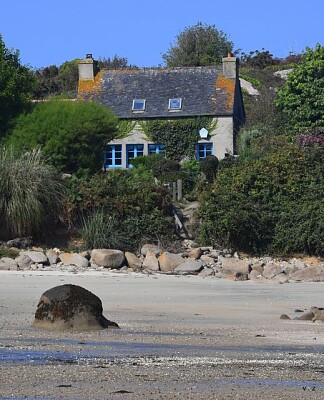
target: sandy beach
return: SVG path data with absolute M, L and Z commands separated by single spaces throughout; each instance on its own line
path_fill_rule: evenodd
M 287 314 L 293 318 L 300 315 L 296 310 L 305 310 L 312 306 L 324 306 L 323 283 L 255 284 L 250 281 L 236 282 L 210 277 L 132 274 L 105 272 L 73 273 L 41 271 L 0 271 L 0 399 L 238 399 L 324 399 L 324 324 L 314 324 L 310 322 L 279 320 L 280 314 Z M 121 330 L 105 330 L 94 332 L 50 332 L 31 328 L 38 300 L 44 291 L 65 283 L 80 285 L 97 295 L 102 300 L 105 316 L 120 325 Z

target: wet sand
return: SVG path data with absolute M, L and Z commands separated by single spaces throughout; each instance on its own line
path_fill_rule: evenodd
M 324 325 L 308 322 L 280 320 L 279 316 L 284 313 L 293 317 L 301 315 L 294 310 L 324 305 L 324 283 L 257 284 L 191 276 L 149 275 L 100 272 L 74 274 L 55 272 L 0 272 L 0 398 L 49 399 L 296 399 L 324 399 Z M 66 283 L 76 284 L 86 288 L 101 298 L 105 316 L 119 324 L 122 329 L 93 332 L 49 332 L 30 328 L 41 293 L 52 287 Z

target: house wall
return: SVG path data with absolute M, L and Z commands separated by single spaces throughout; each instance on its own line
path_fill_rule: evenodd
M 214 121 L 216 124 L 215 128 L 210 132 L 207 139 L 201 139 L 197 142 L 201 143 L 212 142 L 213 144 L 213 153 L 218 159 L 222 159 L 228 154 L 232 155 L 234 152 L 233 121 L 233 117 L 219 117 L 214 119 Z
M 211 131 L 206 139 L 201 139 L 196 143 L 206 143 L 213 142 L 213 154 L 219 159 L 223 159 L 227 154 L 234 155 L 234 136 L 233 132 L 234 126 L 232 117 L 218 117 L 214 119 L 215 128 Z M 122 146 L 122 168 L 126 168 L 126 159 L 127 161 L 126 148 L 127 144 L 144 144 L 144 155 L 148 155 L 148 145 L 154 143 L 147 138 L 147 137 L 138 123 L 132 130 L 127 137 L 119 139 L 115 139 L 109 142 L 108 145 L 121 144 Z

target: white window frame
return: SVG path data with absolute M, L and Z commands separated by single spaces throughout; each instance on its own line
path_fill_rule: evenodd
M 146 99 L 134 99 L 132 105 L 132 111 L 135 112 L 141 112 L 145 111 L 146 107 Z M 142 103 L 142 108 L 135 108 L 135 104 L 138 103 Z
M 169 103 L 168 107 L 169 111 L 177 111 L 182 109 L 182 98 L 171 98 L 169 99 Z M 180 106 L 176 107 L 172 106 L 172 102 L 174 102 L 177 101 L 179 105 Z

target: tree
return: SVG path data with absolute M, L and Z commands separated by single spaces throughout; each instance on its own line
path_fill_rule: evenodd
M 36 105 L 31 113 L 22 115 L 18 118 L 16 125 L 7 142 L 18 149 L 29 149 L 41 147 L 45 156 L 49 157 L 50 162 L 62 172 L 74 173 L 93 172 L 100 170 L 102 163 L 103 146 L 115 136 L 117 120 L 109 109 L 96 103 L 78 101 L 74 102 L 61 100 L 52 100 Z
M 247 66 L 249 66 L 255 68 L 263 69 L 270 65 L 279 64 L 280 60 L 276 58 L 273 58 L 273 53 L 272 55 L 269 51 L 262 48 L 262 51 L 257 50 L 253 51 L 251 51 L 247 54 L 243 52 L 241 54 L 241 61 L 242 65 Z
M 59 92 L 59 86 L 58 88 L 57 78 L 59 71 L 58 67 L 55 65 L 51 65 L 45 68 L 37 69 L 34 74 L 36 81 L 35 89 L 33 95 L 37 99 L 41 99 L 51 95 L 53 95 Z
M 33 89 L 34 81 L 31 71 L 20 63 L 19 52 L 17 49 L 16 51 L 7 49 L 1 35 L 0 36 L 0 139 L 2 137 L 8 128 L 8 124 L 23 108 L 26 103 L 29 99 Z
M 77 93 L 78 81 L 78 59 L 73 60 L 64 62 L 59 68 L 55 65 L 50 66 L 36 70 L 34 73 L 36 80 L 35 90 L 33 94 L 36 99 L 41 99 L 55 95 L 59 95 L 63 94 L 67 97 L 72 97 L 76 97 Z
M 167 67 L 196 66 L 212 65 L 221 63 L 221 58 L 225 56 L 233 50 L 233 43 L 229 41 L 227 35 L 222 31 L 218 31 L 214 25 L 209 25 L 199 22 L 195 25 L 184 29 L 176 38 L 176 44 L 171 46 L 171 48 L 166 53 L 162 55 Z
M 303 56 L 303 62 L 297 66 L 289 75 L 285 85 L 278 91 L 278 95 L 275 103 L 289 119 L 289 129 L 294 135 L 308 128 L 324 126 L 324 47 L 317 43 L 315 49 L 307 48 Z
M 112 69 L 117 69 L 134 68 L 134 69 L 138 68 L 137 66 L 128 64 L 128 59 L 124 57 L 120 57 L 116 55 L 112 58 L 108 57 L 108 58 L 103 57 L 99 57 L 98 64 L 99 68 Z
M 12 148 L 0 148 L 0 224 L 1 228 L 0 233 L 0 239 L 8 240 L 18 236 L 19 237 L 33 235 L 40 236 L 44 231 L 45 227 L 49 227 L 53 225 L 61 208 L 62 200 L 62 195 L 64 192 L 63 184 L 59 179 L 58 172 L 44 161 L 39 150 L 33 150 L 29 152 L 18 154 L 14 152 Z

